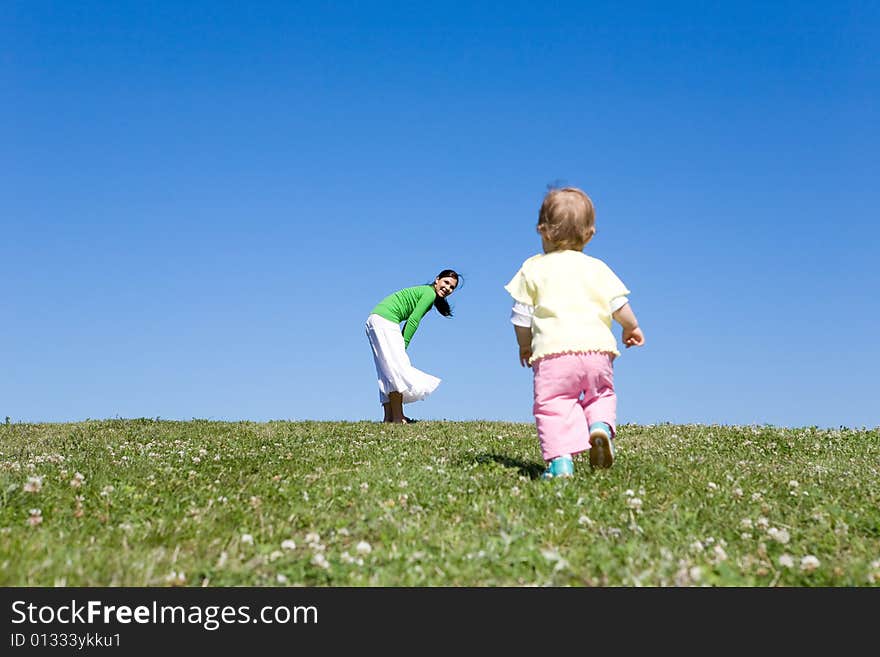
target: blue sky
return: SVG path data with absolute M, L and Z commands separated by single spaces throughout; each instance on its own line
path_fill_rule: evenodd
M 626 350 L 616 364 L 620 422 L 867 426 L 880 426 L 877 250 L 880 10 L 871 2 L 435 3 L 28 2 L 0 5 L 0 420 L 50 422 L 117 417 L 237 420 L 373 420 L 381 418 L 364 321 L 377 300 L 400 287 L 425 283 L 446 266 L 464 273 L 464 285 L 451 297 L 455 318 L 427 315 L 409 348 L 413 363 L 444 380 L 431 398 L 406 407 L 407 415 L 423 419 L 531 421 L 531 371 L 520 368 L 504 284 L 540 245 L 534 227 L 546 185 L 561 182 L 582 187 L 596 202 L 598 234 L 586 252 L 605 260 L 626 283 L 647 339 L 645 348 Z

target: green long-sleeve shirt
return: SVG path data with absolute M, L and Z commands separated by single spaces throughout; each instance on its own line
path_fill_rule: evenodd
M 376 314 L 395 323 L 406 322 L 403 331 L 405 346 L 407 348 L 422 318 L 430 309 L 436 298 L 436 293 L 432 285 L 420 285 L 402 289 L 386 297 L 376 305 L 371 312 Z

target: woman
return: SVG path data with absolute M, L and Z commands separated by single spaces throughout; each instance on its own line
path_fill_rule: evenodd
M 424 399 L 436 389 L 441 380 L 412 366 L 406 351 L 422 319 L 432 306 L 443 316 L 452 317 L 452 312 L 447 299 L 459 285 L 460 275 L 452 269 L 445 269 L 438 274 L 432 283 L 404 288 L 387 296 L 374 307 L 366 321 L 366 333 L 371 346 L 377 372 L 380 401 L 384 409 L 384 423 L 407 423 L 412 422 L 403 414 L 403 404 Z M 401 322 L 406 322 L 401 330 Z

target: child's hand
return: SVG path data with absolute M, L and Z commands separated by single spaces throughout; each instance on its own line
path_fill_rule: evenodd
M 622 340 L 626 348 L 633 346 L 643 346 L 645 341 L 644 336 L 640 328 L 637 326 L 630 329 L 624 329 L 622 333 Z
M 531 344 L 532 333 L 530 327 L 525 327 L 514 325 L 515 332 L 519 351 L 519 358 L 521 366 L 525 367 L 529 367 L 528 362 L 532 355 Z

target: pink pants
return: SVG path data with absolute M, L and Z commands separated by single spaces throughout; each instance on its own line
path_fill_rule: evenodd
M 534 376 L 534 403 L 533 410 L 543 458 L 548 461 L 562 454 L 573 454 L 590 449 L 589 426 L 594 422 L 604 422 L 609 424 L 614 432 L 616 423 L 616 396 L 613 383 L 613 355 L 599 352 L 588 352 L 556 355 L 545 357 L 532 364 Z

